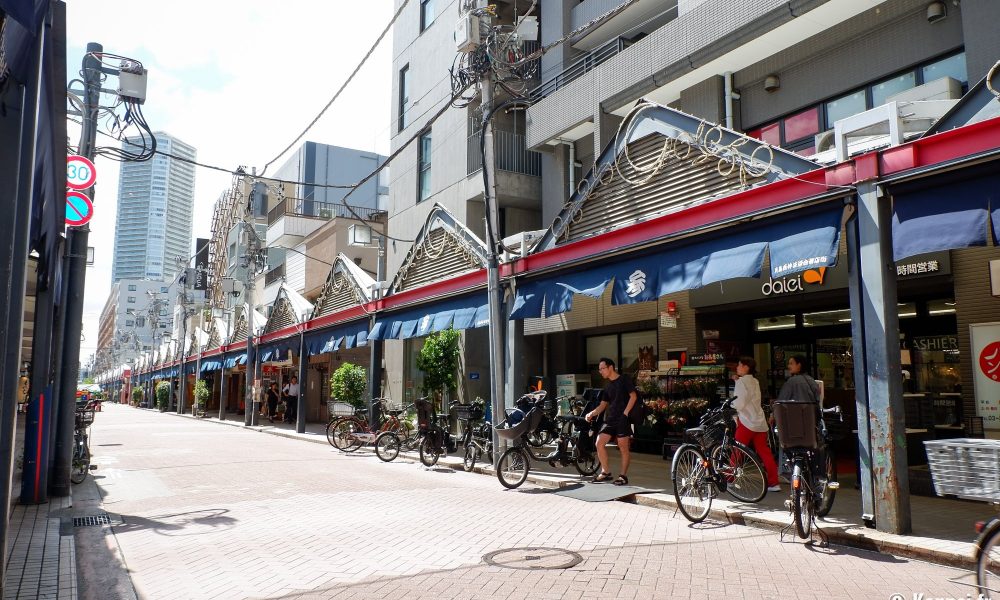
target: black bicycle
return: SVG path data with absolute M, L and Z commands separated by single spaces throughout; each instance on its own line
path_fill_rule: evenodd
M 74 439 L 71 476 L 72 483 L 79 484 L 85 480 L 87 475 L 94 467 L 91 466 L 91 454 L 89 448 L 89 438 L 88 431 L 94 420 L 95 412 L 93 403 L 88 403 L 87 405 L 76 409 L 75 416 Z
M 534 455 L 529 437 L 543 424 L 546 392 L 542 390 L 526 394 L 517 401 L 518 410 L 508 416 L 504 427 L 497 426 L 497 435 L 513 445 L 500 455 L 497 465 L 497 476 L 501 484 L 508 489 L 518 488 L 527 479 L 532 459 L 547 462 L 551 465 L 574 466 L 581 475 L 593 475 L 600 466 L 596 456 L 593 431 L 584 418 L 576 416 L 558 416 L 553 419 L 558 424 L 556 449 L 544 456 Z
M 455 407 L 457 420 L 462 424 L 463 433 L 460 443 L 464 450 L 463 467 L 465 471 L 472 471 L 481 456 L 485 456 L 488 462 L 492 465 L 494 456 L 493 449 L 493 428 L 491 423 L 485 419 L 485 400 L 478 398 L 469 405 L 459 405 Z
M 811 401 L 779 400 L 774 403 L 774 413 L 779 441 L 783 454 L 786 471 L 790 471 L 791 495 L 785 506 L 792 512 L 796 534 L 803 539 L 810 538 L 816 517 L 824 517 L 830 512 L 839 483 L 837 482 L 836 463 L 831 445 L 830 432 L 825 423 L 823 415 L 834 415 L 838 420 L 842 420 L 840 406 L 821 410 L 817 402 Z M 817 529 L 821 537 L 825 537 L 821 530 Z
M 419 452 L 420 462 L 427 467 L 435 466 L 441 456 L 456 450 L 456 444 L 448 426 L 450 418 L 448 414 L 438 415 L 433 401 L 428 397 L 418 398 L 415 403 L 417 414 L 417 429 L 420 435 Z M 451 407 L 456 406 L 458 402 L 453 402 Z
M 753 503 L 759 502 L 767 493 L 766 476 L 761 460 L 753 450 L 735 440 L 735 411 L 732 407 L 733 398 L 728 398 L 721 406 L 710 410 L 701 418 L 700 426 L 686 430 L 686 436 L 689 441 L 680 446 L 674 455 L 671 468 L 671 478 L 678 509 L 690 522 L 702 522 L 709 515 L 712 499 L 721 492 L 726 492 L 738 500 Z

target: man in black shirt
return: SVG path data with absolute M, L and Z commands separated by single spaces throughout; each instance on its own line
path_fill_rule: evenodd
M 618 373 L 613 360 L 609 358 L 601 358 L 598 368 L 602 376 L 608 381 L 603 392 L 600 405 L 586 415 L 587 422 L 591 421 L 601 414 L 605 414 L 605 420 L 600 430 L 596 445 L 598 457 L 602 468 L 601 472 L 593 481 L 602 482 L 612 479 L 607 448 L 608 443 L 614 436 L 622 456 L 622 473 L 612 482 L 617 485 L 624 485 L 628 483 L 627 473 L 630 462 L 630 442 L 633 434 L 629 416 L 637 401 L 636 390 L 629 377 Z

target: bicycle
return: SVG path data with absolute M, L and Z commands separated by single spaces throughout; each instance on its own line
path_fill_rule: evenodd
M 405 420 L 401 421 L 398 416 L 405 412 L 408 407 L 400 409 L 384 410 L 386 398 L 375 398 L 372 403 L 372 408 L 375 412 L 376 421 L 380 424 L 378 430 L 374 432 L 369 428 L 368 409 L 355 409 L 353 415 L 337 417 L 329 422 L 326 429 L 326 435 L 329 443 L 337 449 L 348 453 L 353 452 L 365 445 L 373 443 L 379 433 L 386 431 L 399 431 L 407 429 L 407 424 L 412 431 L 412 424 Z
M 810 539 L 816 517 L 824 517 L 830 512 L 839 485 L 837 481 L 836 464 L 831 446 L 830 435 L 823 418 L 823 414 L 833 414 L 842 420 L 840 406 L 822 410 L 816 401 L 779 400 L 774 403 L 774 412 L 779 440 L 784 456 L 784 461 L 790 468 L 791 493 L 785 505 L 792 514 L 796 534 L 802 539 Z M 825 544 L 826 535 L 817 527 L 817 531 Z
M 533 453 L 529 437 L 543 424 L 546 392 L 543 390 L 526 394 L 519 399 L 517 404 L 524 417 L 518 421 L 514 416 L 517 412 L 507 417 L 507 427 L 497 427 L 497 436 L 512 442 L 512 446 L 502 453 L 497 463 L 496 475 L 501 484 L 508 489 L 514 489 L 523 484 L 527 477 L 532 459 L 547 462 L 552 466 L 574 466 L 582 476 L 594 475 L 599 467 L 591 427 L 585 418 L 577 416 L 558 416 L 553 419 L 557 425 L 557 442 L 555 450 L 547 455 L 539 457 Z
M 74 444 L 70 479 L 73 484 L 80 484 L 85 480 L 89 471 L 95 468 L 91 464 L 91 454 L 89 448 L 89 439 L 88 430 L 94 420 L 95 410 L 92 404 L 89 403 L 83 407 L 78 407 L 75 413 Z
M 485 455 L 492 466 L 494 457 L 492 436 L 493 432 L 492 423 L 484 419 L 485 413 L 485 400 L 478 398 L 469 405 L 456 405 L 456 417 L 463 427 L 463 434 L 460 443 L 464 449 L 463 462 L 463 469 L 468 472 L 472 471 L 481 456 Z M 473 424 L 478 422 L 478 426 Z
M 767 493 L 766 475 L 761 460 L 753 450 L 735 440 L 735 411 L 732 407 L 733 398 L 729 398 L 720 406 L 707 412 L 702 416 L 699 427 L 686 429 L 685 436 L 691 440 L 681 445 L 674 455 L 671 467 L 671 479 L 678 508 L 689 521 L 696 523 L 703 521 L 709 514 L 713 498 L 721 492 L 727 492 L 739 501 L 753 503 L 759 502 Z

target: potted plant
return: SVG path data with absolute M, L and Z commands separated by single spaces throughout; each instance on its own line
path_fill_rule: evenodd
M 132 406 L 136 407 L 140 406 L 143 400 L 144 394 L 144 390 L 140 387 L 133 387 L 131 393 L 132 400 L 131 402 Z
M 196 383 L 194 389 L 194 393 L 195 403 L 193 409 L 195 416 L 204 416 L 206 405 L 211 393 L 206 381 L 200 378 Z
M 439 404 L 445 391 L 454 391 L 457 385 L 456 374 L 459 364 L 459 332 L 450 328 L 430 335 L 425 339 L 423 347 L 417 357 L 417 367 L 425 373 L 422 388 L 423 393 L 434 397 Z
M 348 403 L 356 408 L 366 408 L 364 397 L 367 386 L 367 371 L 364 367 L 345 362 L 331 375 L 330 382 L 331 397 L 336 401 Z
M 160 381 L 155 388 L 155 395 L 157 406 L 160 412 L 164 412 L 168 409 L 171 391 L 171 384 L 167 381 Z

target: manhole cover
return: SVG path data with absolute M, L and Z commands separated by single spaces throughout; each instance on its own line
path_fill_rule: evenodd
M 97 515 L 78 517 L 73 517 L 73 527 L 85 527 L 105 525 L 110 525 L 112 522 L 110 515 L 105 513 Z
M 557 548 L 525 547 L 498 550 L 487 554 L 482 558 L 486 563 L 495 566 L 506 568 L 526 570 L 549 570 L 568 569 L 582 562 L 582 556 L 575 552 Z

